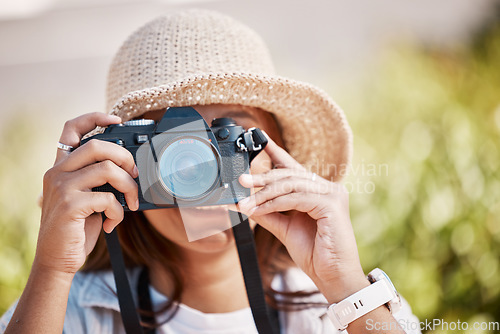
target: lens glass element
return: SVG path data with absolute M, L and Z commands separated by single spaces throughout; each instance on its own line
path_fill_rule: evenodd
M 166 147 L 161 154 L 158 166 L 158 173 L 163 185 L 170 194 L 177 198 L 188 200 L 198 199 L 206 195 L 216 182 L 219 176 L 219 162 L 217 157 L 211 144 L 200 138 L 192 137 L 182 137 L 175 140 Z

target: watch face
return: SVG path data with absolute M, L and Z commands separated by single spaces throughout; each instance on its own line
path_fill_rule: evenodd
M 387 282 L 391 288 L 395 295 L 395 297 L 390 301 L 389 301 L 387 305 L 392 313 L 395 313 L 400 310 L 401 306 L 401 300 L 399 295 L 394 285 L 386 273 L 382 270 L 378 268 L 376 268 L 370 272 L 368 276 L 371 283 L 372 282 L 373 283 L 377 281 L 383 280 Z
M 390 284 L 393 290 L 396 291 L 396 289 L 394 285 L 388 276 L 384 271 L 380 270 L 381 274 L 385 277 Z

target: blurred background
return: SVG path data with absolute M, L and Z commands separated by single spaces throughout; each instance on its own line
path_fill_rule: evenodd
M 1 1 L 0 12 L 0 315 L 20 295 L 27 279 L 35 250 L 40 214 L 36 199 L 41 192 L 43 174 L 52 165 L 60 132 L 65 121 L 86 112 L 103 111 L 106 72 L 113 54 L 132 31 L 161 13 L 191 7 L 214 9 L 234 17 L 255 29 L 269 45 L 280 75 L 312 83 L 324 89 L 343 107 L 354 132 L 354 162 L 345 184 L 351 192 L 351 213 L 365 273 L 378 266 L 385 270 L 421 320 L 442 319 L 449 322 L 500 321 L 500 170 L 500 2 L 493 0 L 424 0 L 411 2 L 395 0 L 313 0 L 307 1 L 273 0 L 235 1 L 183 0 L 39 0 Z

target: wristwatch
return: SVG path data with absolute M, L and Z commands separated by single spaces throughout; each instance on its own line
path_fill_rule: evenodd
M 401 309 L 401 301 L 400 297 L 391 281 L 385 272 L 380 269 L 376 268 L 369 273 L 367 277 L 371 284 L 370 286 L 366 287 L 350 296 L 338 303 L 331 304 L 327 309 L 327 313 L 334 326 L 339 330 L 345 330 L 350 323 L 380 306 L 385 305 L 391 313 L 395 313 Z

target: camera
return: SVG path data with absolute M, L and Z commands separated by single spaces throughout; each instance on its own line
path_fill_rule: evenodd
M 238 181 L 239 176 L 249 172 L 251 160 L 267 145 L 267 140 L 260 129 L 256 128 L 245 130 L 231 118 L 214 118 L 210 127 L 193 107 L 172 107 L 167 109 L 159 122 L 147 119 L 136 119 L 107 127 L 103 133 L 94 135 L 84 139 L 81 144 L 93 139 L 97 139 L 112 142 L 125 148 L 132 153 L 140 174 L 135 180 L 139 187 L 139 210 L 144 210 L 185 206 L 189 207 L 213 205 L 232 204 L 250 195 L 250 190 L 240 185 Z M 96 191 L 112 192 L 124 208 L 128 210 L 124 195 L 108 184 L 92 189 Z

